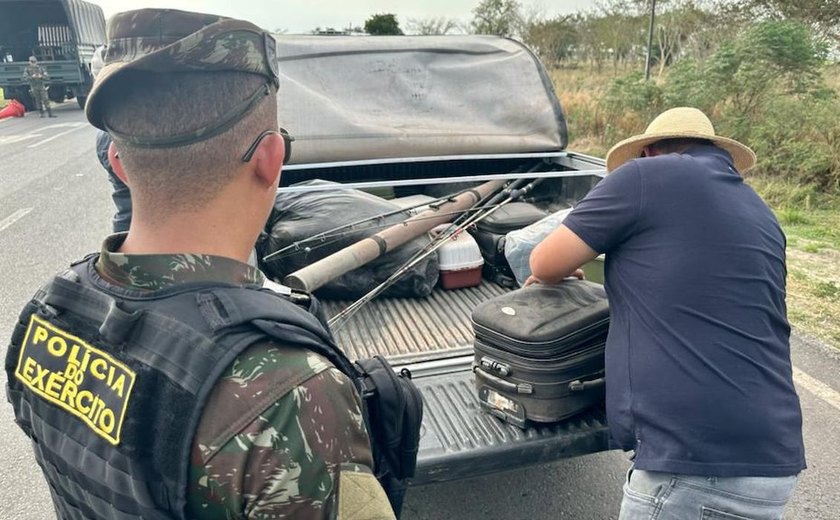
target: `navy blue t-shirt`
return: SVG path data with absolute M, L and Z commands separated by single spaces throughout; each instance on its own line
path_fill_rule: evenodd
M 805 467 L 800 404 L 793 384 L 785 301 L 785 237 L 773 213 L 733 168 L 729 153 L 714 146 L 701 144 L 685 152 L 630 161 L 603 179 L 563 222 L 596 252 L 606 253 L 605 286 L 610 300 L 611 324 L 606 350 L 607 412 L 612 442 L 619 448 L 636 451 L 635 465 L 638 469 L 708 476 L 783 476 L 796 474 Z

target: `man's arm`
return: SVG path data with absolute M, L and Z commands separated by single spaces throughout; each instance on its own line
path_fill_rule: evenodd
M 531 276 L 524 285 L 529 285 L 536 282 L 555 283 L 570 275 L 581 275 L 574 271 L 601 253 L 608 253 L 632 235 L 641 213 L 641 180 L 637 163 L 631 162 L 619 168 L 599 182 L 565 219 L 563 224 L 535 248 L 530 257 Z
M 532 252 L 530 259 L 531 277 L 526 281 L 525 286 L 538 282 L 550 284 L 559 282 L 564 278 L 574 275 L 577 269 L 587 262 L 595 258 L 598 254 L 565 225 L 561 226 L 542 241 Z
M 267 344 L 252 347 L 234 363 L 230 373 L 218 383 L 205 410 L 194 446 L 193 464 L 190 471 L 189 512 L 194 518 L 283 518 L 320 519 L 324 518 L 389 519 L 394 516 L 386 496 L 371 470 L 373 464 L 369 438 L 362 417 L 360 400 L 350 380 L 320 357 L 304 350 Z

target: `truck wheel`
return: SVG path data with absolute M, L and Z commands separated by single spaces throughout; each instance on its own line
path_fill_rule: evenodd
M 48 96 L 50 100 L 54 103 L 62 103 L 66 98 L 66 89 L 63 87 L 53 87 L 48 90 Z
M 87 98 L 87 96 L 76 96 L 77 103 L 80 109 L 84 110 Z

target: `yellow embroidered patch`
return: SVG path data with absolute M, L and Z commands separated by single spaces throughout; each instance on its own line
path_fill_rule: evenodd
M 114 445 L 119 445 L 122 425 L 135 379 L 135 373 L 124 364 L 102 351 L 91 346 L 79 338 L 53 325 L 36 315 L 32 315 L 24 339 L 15 373 L 16 378 L 24 384 L 37 395 L 71 413 L 80 419 L 98 435 Z

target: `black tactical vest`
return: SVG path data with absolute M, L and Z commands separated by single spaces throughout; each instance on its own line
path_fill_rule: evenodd
M 322 353 L 336 364 L 335 346 L 328 330 L 315 315 L 274 292 L 254 286 L 246 288 L 221 284 L 183 284 L 152 292 L 128 290 L 108 283 L 95 272 L 96 254 L 49 282 L 24 309 L 13 333 L 6 360 L 8 398 L 14 407 L 16 420 L 32 440 L 35 455 L 46 476 L 58 516 L 62 519 L 140 519 L 186 518 L 188 466 L 193 440 L 208 396 L 222 373 L 242 351 L 257 341 L 272 338 Z M 339 369 L 346 373 L 348 361 L 338 359 Z

